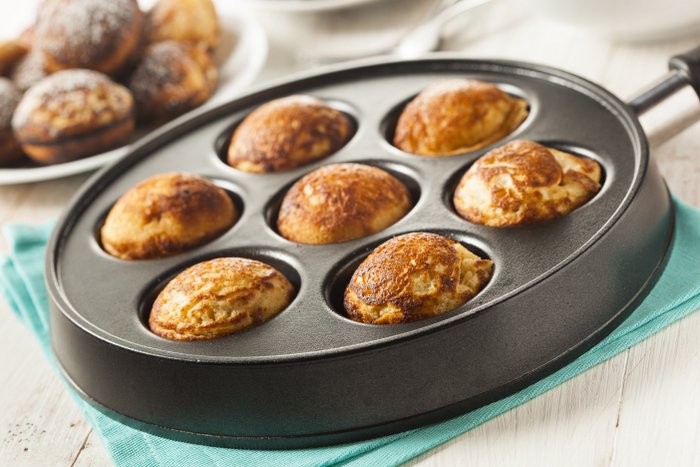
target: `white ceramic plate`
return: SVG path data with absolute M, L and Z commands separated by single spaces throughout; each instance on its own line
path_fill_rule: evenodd
M 230 99 L 243 90 L 255 80 L 266 62 L 268 47 L 267 36 L 258 22 L 251 16 L 241 11 L 219 11 L 222 35 L 216 58 L 219 65 L 219 85 L 216 91 L 208 101 L 196 110 L 212 106 Z M 42 181 L 60 178 L 94 170 L 118 159 L 125 155 L 130 147 L 126 145 L 100 154 L 69 162 L 55 165 L 9 168 L 0 168 L 0 185 L 8 185 Z M 138 130 L 131 143 L 148 132 Z
M 360 5 L 365 3 L 381 1 L 382 0 L 239 0 L 239 2 L 248 5 L 252 7 L 271 10 L 286 11 L 317 11 L 343 8 Z

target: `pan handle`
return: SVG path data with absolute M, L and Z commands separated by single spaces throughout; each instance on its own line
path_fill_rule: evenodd
M 672 57 L 669 63 L 669 67 L 682 75 L 693 88 L 700 99 L 700 45 L 694 49 L 685 53 Z
M 700 46 L 690 51 L 672 57 L 669 63 L 670 72 L 661 79 L 645 89 L 629 101 L 629 105 L 639 117 L 646 132 L 651 146 L 655 147 L 670 139 L 678 133 L 700 120 Z
M 688 52 L 672 57 L 669 62 L 669 67 L 671 71 L 664 77 L 641 92 L 628 103 L 639 116 L 688 85 L 692 88 L 700 99 L 700 46 Z

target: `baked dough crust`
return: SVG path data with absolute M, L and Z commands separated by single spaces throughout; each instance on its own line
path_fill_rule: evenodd
M 14 132 L 25 153 L 35 161 L 46 164 L 65 162 L 113 148 L 126 140 L 132 133 L 134 126 L 133 100 L 129 90 L 100 73 L 88 70 L 65 70 L 49 76 L 26 92 L 16 109 L 12 121 Z
M 119 258 L 129 260 L 167 257 L 196 247 L 220 235 L 234 224 L 239 214 L 231 199 L 226 192 L 206 179 L 185 173 L 167 173 L 151 177 L 132 188 L 119 198 L 108 214 L 101 230 L 102 247 L 110 254 Z
M 406 152 L 421 156 L 440 157 L 476 150 L 499 140 L 511 133 L 524 121 L 528 114 L 528 103 L 522 99 L 512 97 L 493 84 L 474 80 L 450 79 L 437 82 L 427 87 L 408 103 L 398 119 L 394 136 L 394 145 Z
M 133 94 L 136 103 L 138 119 L 144 121 L 161 121 L 173 118 L 200 105 L 210 98 L 216 88 L 218 77 L 216 66 L 207 52 L 196 45 L 183 42 L 165 41 L 151 45 L 145 50 L 141 60 L 129 78 L 128 86 Z
M 600 165 L 592 159 L 580 157 L 526 140 L 517 140 L 489 152 L 477 160 L 462 177 L 455 191 L 453 199 L 456 210 L 462 217 L 471 222 L 495 227 L 512 226 L 545 221 L 566 215 L 590 200 L 600 190 L 601 170 Z
M 85 68 L 116 76 L 122 70 L 139 50 L 143 29 L 143 14 L 139 8 L 136 0 L 50 0 L 42 3 L 34 32 L 38 46 L 45 54 L 47 70 L 53 72 L 65 69 Z
M 270 319 L 288 306 L 294 297 L 294 287 L 285 276 L 273 267 L 255 260 L 233 257 L 228 257 L 201 262 L 185 270 L 170 281 L 157 297 L 149 317 L 149 327 L 155 334 L 168 339 L 186 341 L 211 339 L 237 332 Z
M 403 183 L 387 172 L 378 168 L 362 164 L 350 163 L 344 163 L 324 166 L 308 174 L 295 183 L 285 196 L 280 208 L 277 226 L 281 235 L 294 242 L 308 244 L 325 244 L 342 242 L 366 236 L 381 231 L 401 219 L 411 209 L 411 198 L 408 190 Z
M 34 49 L 17 61 L 14 66 L 9 72 L 9 76 L 20 90 L 25 92 L 30 88 L 49 75 L 46 65 L 44 54 L 40 50 Z
M 10 40 L 8 41 L 0 41 L 0 75 L 4 75 L 10 71 L 20 59 L 28 53 L 27 47 L 19 40 Z
M 290 170 L 330 155 L 342 147 L 350 137 L 351 125 L 347 117 L 341 112 L 329 106 L 318 98 L 302 95 L 294 95 L 271 101 L 259 107 L 247 116 L 235 130 L 228 151 L 228 164 L 242 171 L 257 173 L 266 173 Z
M 21 98 L 21 93 L 13 83 L 7 78 L 0 77 L 0 166 L 13 164 L 23 159 L 24 155 L 13 133 L 11 123 L 12 115 Z
M 437 316 L 459 307 L 475 296 L 489 281 L 493 268 L 493 262 L 479 257 L 457 242 L 437 234 L 418 232 L 398 236 L 380 245 L 362 262 L 353 275 L 345 291 L 344 304 L 348 316 L 355 321 L 374 324 L 392 324 L 409 322 Z
M 217 47 L 220 39 L 220 27 L 215 7 L 211 0 L 159 0 L 147 15 L 146 25 L 148 43 L 154 43 L 169 40 L 184 41 L 203 44 L 205 48 L 211 51 Z

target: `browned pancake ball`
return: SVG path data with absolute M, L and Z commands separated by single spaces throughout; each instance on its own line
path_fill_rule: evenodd
M 280 208 L 277 225 L 281 235 L 294 242 L 308 244 L 323 244 L 336 243 L 355 239 L 381 231 L 401 219 L 411 208 L 411 196 L 404 184 L 390 174 L 378 168 L 356 163 L 342 163 L 322 167 L 308 174 L 295 183 L 285 196 Z
M 341 112 L 329 106 L 321 100 L 310 96 L 296 95 L 270 101 L 253 111 L 235 130 L 228 151 L 228 164 L 240 170 L 255 173 L 264 173 L 290 170 L 330 155 L 342 147 L 350 137 L 352 128 L 348 118 Z
M 529 141 L 517 140 L 491 151 L 476 161 L 463 176 L 454 194 L 454 205 L 460 215 L 471 222 L 497 227 L 518 225 L 544 221 L 565 215 L 584 204 L 600 190 L 601 169 L 598 163 L 590 159 L 576 156 Z
M 516 129 L 527 118 L 528 106 L 524 100 L 511 97 L 493 84 L 473 80 L 451 79 L 432 84 L 426 88 L 407 105 L 399 117 L 394 136 L 394 145 L 403 150 L 416 155 L 437 157 L 446 156 L 477 149 L 492 143 L 506 136 Z
M 0 75 L 5 75 L 29 50 L 23 45 L 21 41 L 15 40 L 11 40 L 9 41 L 0 41 Z
M 143 13 L 140 11 L 136 0 L 52 0 L 42 2 L 34 32 L 37 47 L 45 53 L 47 68 L 51 71 L 73 68 L 86 68 L 113 75 L 119 73 L 137 51 L 140 43 L 143 27 Z
M 24 92 L 42 80 L 50 74 L 46 68 L 46 64 L 43 52 L 34 50 L 29 53 L 20 59 L 10 71 L 9 76 L 18 88 Z
M 238 212 L 231 199 L 224 190 L 203 178 L 183 173 L 167 173 L 151 177 L 132 188 L 119 198 L 108 214 L 101 230 L 101 240 L 103 248 L 113 256 L 128 260 L 160 258 L 170 256 L 196 247 L 220 235 L 234 224 L 238 217 Z
M 211 50 L 215 49 L 219 42 L 220 36 L 220 27 L 215 7 L 211 0 L 159 0 L 147 16 L 147 27 L 148 43 L 154 43 L 168 40 L 185 41 L 203 44 L 206 49 Z
M 66 162 L 113 148 L 125 142 L 132 133 L 134 126 L 133 99 L 128 89 L 115 83 L 103 74 L 87 70 L 65 70 L 49 76 L 27 91 L 20 102 L 13 117 L 12 123 L 15 134 L 25 153 L 35 161 L 45 164 Z
M 270 319 L 288 306 L 294 297 L 294 287 L 285 276 L 273 267 L 258 261 L 234 257 L 228 257 L 201 262 L 189 268 L 170 281 L 156 299 L 149 317 L 149 327 L 155 334 L 168 339 L 186 341 L 211 339 L 237 332 Z
M 28 50 L 31 50 L 36 40 L 35 27 L 35 23 L 33 23 L 27 27 L 22 31 L 17 39 L 18 42 Z
M 175 117 L 204 103 L 215 90 L 217 81 L 217 70 L 210 56 L 202 49 L 194 45 L 181 42 L 167 41 L 154 44 L 146 49 L 140 62 L 129 79 L 128 85 L 134 96 L 137 107 L 138 119 L 144 121 L 166 120 Z
M 13 133 L 11 123 L 13 113 L 21 98 L 21 93 L 9 79 L 0 77 L 0 166 L 10 165 L 17 162 L 23 158 L 23 153 Z
M 493 267 L 492 261 L 480 258 L 459 243 L 436 234 L 419 232 L 402 235 L 389 240 L 378 247 L 362 262 L 353 275 L 345 291 L 344 304 L 348 316 L 355 321 L 374 324 L 392 324 L 409 322 L 437 316 L 452 310 L 464 304 L 478 293 L 490 279 Z

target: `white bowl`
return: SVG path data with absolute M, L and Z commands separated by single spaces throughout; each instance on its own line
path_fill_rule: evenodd
M 669 39 L 693 33 L 700 33 L 700 0 L 519 0 L 519 4 L 525 6 L 530 12 L 583 29 L 601 36 L 628 41 L 647 41 Z

